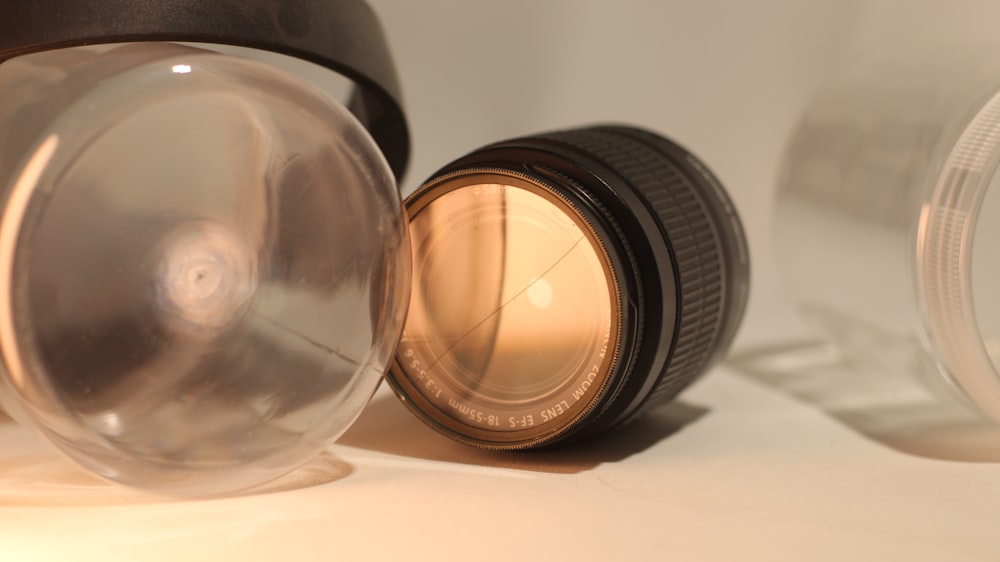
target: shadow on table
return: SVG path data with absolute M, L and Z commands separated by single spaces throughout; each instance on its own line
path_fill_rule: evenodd
M 753 350 L 731 356 L 725 363 L 751 379 L 817 408 L 863 436 L 901 453 L 932 459 L 964 462 L 993 463 L 1000 462 L 1000 425 L 974 415 L 958 404 L 931 392 L 912 373 L 867 369 L 863 366 L 850 364 L 829 345 L 809 342 L 783 345 Z
M 376 398 L 338 444 L 421 459 L 553 473 L 576 473 L 591 469 L 602 463 L 617 462 L 647 449 L 699 419 L 709 411 L 705 408 L 678 401 L 655 408 L 626 427 L 585 443 L 545 451 L 505 452 L 484 451 L 456 443 L 429 429 L 402 406 L 394 396 L 384 395 Z M 168 503 L 183 499 L 135 490 L 99 478 L 56 453 L 42 439 L 0 412 L 0 506 L 24 506 L 47 507 L 133 505 Z M 320 486 L 348 477 L 355 469 L 330 451 L 326 451 L 290 474 L 240 495 L 260 495 Z
M 482 450 L 457 443 L 440 435 L 426 426 L 404 407 L 393 395 L 383 395 L 376 398 L 337 444 L 420 459 L 552 473 L 577 473 L 592 469 L 603 463 L 617 462 L 648 449 L 657 443 L 678 432 L 707 413 L 708 409 L 681 401 L 675 401 L 653 409 L 627 426 L 603 436 L 580 443 L 557 448 L 538 451 L 499 452 Z
M 0 418 L 0 506 L 24 506 L 49 507 L 131 505 L 170 503 L 185 499 L 141 491 L 98 478 L 55 452 L 39 437 L 2 414 Z M 219 498 L 276 493 L 324 485 L 348 477 L 354 468 L 329 451 L 325 451 L 301 467 L 289 474 L 248 491 Z

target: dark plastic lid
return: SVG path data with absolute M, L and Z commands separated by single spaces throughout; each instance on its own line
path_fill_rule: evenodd
M 147 41 L 183 41 L 235 45 L 271 51 L 310 61 L 340 73 L 355 82 L 356 89 L 349 104 L 351 110 L 368 130 L 386 157 L 397 179 L 403 176 L 409 158 L 409 134 L 402 107 L 399 85 L 383 31 L 372 9 L 362 0 L 154 0 L 147 2 L 132 0 L 31 0 L 4 3 L 0 8 L 0 61 L 33 52 L 94 44 Z

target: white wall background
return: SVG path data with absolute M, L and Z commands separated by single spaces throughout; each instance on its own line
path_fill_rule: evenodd
M 993 0 L 660 0 L 514 0 L 502 1 L 440 0 L 370 0 L 385 26 L 401 74 L 415 149 L 403 193 L 409 193 L 439 166 L 488 142 L 533 132 L 597 122 L 618 121 L 642 125 L 668 135 L 695 152 L 713 168 L 736 200 L 751 240 L 753 279 L 751 306 L 738 343 L 742 346 L 789 336 L 798 329 L 793 310 L 784 295 L 771 250 L 770 205 L 784 146 L 803 106 L 828 80 L 858 61 L 884 50 L 973 41 L 999 46 L 1000 3 Z

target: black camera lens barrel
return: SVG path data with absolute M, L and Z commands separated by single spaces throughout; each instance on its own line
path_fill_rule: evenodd
M 475 446 L 505 449 L 534 447 L 582 439 L 622 425 L 652 406 L 670 399 L 697 378 L 728 349 L 742 320 L 748 297 L 749 263 L 746 238 L 731 199 L 708 168 L 688 151 L 661 136 L 634 127 L 598 126 L 526 137 L 493 144 L 457 160 L 439 171 L 434 178 L 449 177 L 467 170 L 503 170 L 540 181 L 554 190 L 580 212 L 600 239 L 617 277 L 619 326 L 618 353 L 605 387 L 583 414 L 563 425 L 519 440 L 497 432 L 495 440 L 481 431 L 472 431 L 449 419 L 423 398 L 398 356 L 389 376 L 390 383 L 417 415 L 447 436 Z M 408 205 L 427 196 L 420 190 L 408 199 Z M 433 178 L 422 190 L 436 186 Z
M 273 0 L 158 0 L 154 2 L 137 2 L 133 0 L 31 0 L 5 2 L 0 9 L 0 61 L 34 52 L 95 44 L 155 41 L 194 42 L 240 46 L 270 51 L 309 61 L 337 72 L 354 81 L 356 88 L 348 105 L 351 111 L 369 131 L 387 159 L 397 179 L 403 177 L 409 157 L 409 134 L 403 110 L 401 92 L 384 33 L 373 11 L 363 0 L 295 0 L 278 2 Z
M 601 412 L 586 433 L 592 434 L 623 424 L 642 411 L 645 404 L 658 404 L 675 397 L 727 351 L 741 322 L 748 298 L 749 263 L 746 239 L 734 205 L 716 177 L 694 155 L 664 137 L 639 129 L 612 125 L 542 135 L 538 141 L 584 165 L 588 173 L 574 166 L 561 169 L 595 198 L 595 210 L 602 211 L 609 222 L 617 222 L 620 246 L 634 259 L 635 293 L 628 295 L 629 304 L 643 316 L 631 367 L 624 370 L 620 394 L 608 397 L 596 410 Z

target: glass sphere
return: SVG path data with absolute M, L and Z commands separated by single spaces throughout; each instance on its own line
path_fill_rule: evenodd
M 0 190 L 7 198 L 0 217 L 0 395 L 5 409 L 49 438 L 60 450 L 99 475 L 128 485 L 179 494 L 221 494 L 253 486 L 293 470 L 323 449 L 354 421 L 375 390 L 394 350 L 407 304 L 410 269 L 406 224 L 391 170 L 367 132 L 339 102 L 306 79 L 252 59 L 164 42 L 55 50 L 0 63 L 0 129 L 9 135 L 0 148 Z

